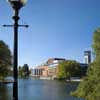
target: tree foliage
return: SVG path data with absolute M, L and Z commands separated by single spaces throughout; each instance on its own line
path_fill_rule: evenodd
M 67 60 L 69 61 L 65 61 L 59 64 L 58 66 L 58 70 L 57 77 L 60 79 L 70 79 L 70 77 L 79 77 L 80 76 L 81 68 L 79 63 L 75 61 Z
M 29 70 L 29 66 L 26 64 L 24 64 L 23 67 L 19 66 L 19 76 L 25 78 L 29 77 L 30 71 Z
M 81 82 L 77 90 L 73 93 L 72 94 L 72 95 L 84 98 L 87 100 L 100 100 L 100 29 L 98 29 L 94 32 L 93 41 L 93 46 L 95 57 L 95 59 L 93 63 L 89 65 L 91 66 L 88 68 L 87 76 L 84 78 L 83 82 Z
M 2 41 L 0 41 L 0 78 L 2 78 L 6 77 L 9 73 L 11 66 L 12 62 L 11 64 L 11 58 L 12 58 L 10 50 L 6 44 Z

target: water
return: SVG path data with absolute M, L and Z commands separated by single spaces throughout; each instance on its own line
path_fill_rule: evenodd
M 70 92 L 75 90 L 78 84 L 79 83 L 69 83 L 57 81 L 45 80 L 38 80 L 24 79 L 20 79 L 19 82 L 19 100 L 82 100 L 84 99 L 80 99 L 70 96 Z M 8 85 L 4 85 L 0 86 L 0 100 L 12 100 L 12 85 L 10 84 Z

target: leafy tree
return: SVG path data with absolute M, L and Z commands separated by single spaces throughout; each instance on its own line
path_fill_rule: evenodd
M 79 63 L 75 61 L 67 60 L 69 61 L 65 61 L 59 64 L 58 66 L 58 70 L 57 77 L 60 79 L 70 79 L 70 77 L 79 77 L 80 76 L 81 68 Z
M 11 67 L 12 62 L 11 64 L 11 58 L 12 58 L 10 50 L 6 44 L 2 41 L 0 41 L 0 78 L 2 78 L 2 79 L 8 75 Z
M 21 77 L 25 77 L 23 78 L 29 77 L 30 71 L 29 70 L 29 66 L 26 64 L 25 63 L 23 67 L 19 66 L 19 76 Z
M 23 76 L 23 71 L 21 66 L 19 66 L 18 74 L 20 78 L 21 77 Z
M 24 75 L 25 77 L 29 76 L 29 72 L 30 74 L 29 70 L 29 66 L 26 64 L 25 63 L 23 67 Z
M 95 59 L 93 63 L 89 65 L 91 66 L 88 68 L 87 76 L 84 78 L 83 82 L 81 82 L 77 90 L 73 93 L 71 94 L 78 97 L 86 98 L 84 99 L 89 100 L 100 100 L 100 29 L 98 29 L 94 32 L 93 41 L 93 46 L 95 57 Z

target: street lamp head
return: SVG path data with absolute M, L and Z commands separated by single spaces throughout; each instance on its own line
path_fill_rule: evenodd
M 17 9 L 18 10 L 24 6 L 26 4 L 27 0 L 6 0 L 11 3 L 9 4 L 11 4 L 13 9 Z

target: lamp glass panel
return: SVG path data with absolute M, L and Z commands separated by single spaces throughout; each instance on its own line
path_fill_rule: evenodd
M 27 0 L 6 0 L 9 2 L 17 1 L 23 4 L 24 6 L 26 4 Z
M 27 0 L 20 0 L 21 3 L 26 4 L 27 2 Z

